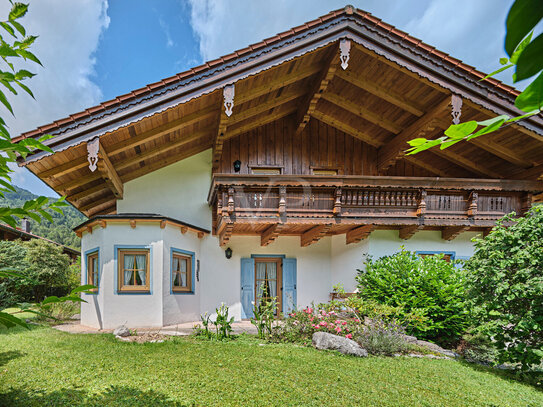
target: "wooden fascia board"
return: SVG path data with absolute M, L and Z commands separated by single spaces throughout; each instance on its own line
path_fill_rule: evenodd
M 111 162 L 106 151 L 100 142 L 99 146 L 97 166 L 98 171 L 101 173 L 102 177 L 112 192 L 116 199 L 123 199 L 123 183 L 118 174 L 115 168 Z
M 343 15 L 339 17 L 261 49 L 190 77 L 183 81 L 177 82 L 169 87 L 159 89 L 155 94 L 147 94 L 132 101 L 129 106 L 115 107 L 117 114 L 105 113 L 98 119 L 81 123 L 75 128 L 71 124 L 59 129 L 50 145 L 59 151 L 81 142 L 128 125 L 149 115 L 148 110 L 161 111 L 221 88 L 228 84 L 266 70 L 283 62 L 298 57 L 343 38 L 348 38 L 360 45 L 363 51 L 376 55 L 425 79 L 427 82 L 463 96 L 482 106 L 489 106 L 490 110 L 497 114 L 518 115 L 513 103 L 496 95 L 489 95 L 489 92 L 497 93 L 489 84 L 480 84 L 474 79 L 445 68 L 436 62 L 429 61 L 428 56 L 422 55 L 420 50 L 407 47 L 398 40 L 392 40 L 377 27 L 368 25 L 352 16 Z M 543 120 L 531 118 L 520 125 L 543 138 Z M 27 158 L 26 163 L 37 160 L 50 154 L 46 152 L 39 152 Z
M 151 219 L 142 219 L 127 217 L 125 218 L 110 218 L 106 219 L 102 218 L 96 219 L 86 224 L 85 224 L 74 230 L 76 233 L 85 231 L 89 227 L 93 228 L 96 226 L 101 226 L 102 228 L 106 228 L 108 224 L 131 224 L 131 222 L 135 225 L 136 229 L 138 224 L 145 223 L 143 224 L 155 223 L 159 225 L 159 227 L 163 229 L 163 224 L 172 226 L 176 228 L 186 228 L 186 230 L 193 232 L 197 234 L 209 234 L 208 232 L 195 228 L 188 225 L 166 219 L 161 218 Z

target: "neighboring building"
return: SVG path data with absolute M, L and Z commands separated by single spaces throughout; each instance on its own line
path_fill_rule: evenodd
M 79 251 L 46 238 L 31 233 L 31 228 L 30 223 L 27 219 L 23 219 L 20 228 L 14 228 L 8 225 L 0 223 L 0 240 L 6 240 L 10 241 L 14 240 L 19 239 L 26 241 L 33 239 L 39 239 L 47 241 L 51 243 L 62 247 L 63 253 L 67 255 L 70 259 L 70 263 L 75 263 L 80 255 Z
M 169 325 L 195 319 L 225 302 L 236 319 L 251 317 L 252 302 L 262 296 L 261 283 L 265 283 L 265 295 L 278 296 L 283 312 L 315 302 L 327 301 L 334 284 L 343 283 L 347 291 L 355 290 L 355 275 L 367 254 L 376 257 L 397 252 L 401 246 L 427 254 L 444 252 L 451 258 L 468 258 L 473 252 L 472 237 L 488 232 L 499 218 L 510 211 L 525 212 L 543 188 L 543 119 L 537 115 L 495 133 L 453 146 L 445 151 L 434 149 L 411 157 L 405 154 L 408 139 L 438 137 L 451 123 L 459 120 L 486 119 L 497 114 L 519 115 L 513 103 L 518 91 L 493 79 L 480 81 L 486 75 L 359 10 L 349 6 L 254 45 L 22 135 L 19 139 L 50 134 L 56 136 L 46 141 L 55 153 L 36 152 L 20 162 L 91 219 L 75 229 L 82 238 L 83 282 L 95 282 L 100 288 L 82 305 L 82 324 L 103 328 Z

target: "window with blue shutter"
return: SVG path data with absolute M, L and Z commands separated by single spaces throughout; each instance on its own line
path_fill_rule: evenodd
M 288 316 L 288 314 L 297 309 L 297 263 L 295 258 L 284 258 L 283 261 L 283 291 L 282 296 L 283 312 L 284 316 Z
M 254 316 L 253 311 L 253 306 L 255 290 L 254 283 L 255 264 L 253 258 L 242 258 L 241 261 L 241 319 L 248 319 Z

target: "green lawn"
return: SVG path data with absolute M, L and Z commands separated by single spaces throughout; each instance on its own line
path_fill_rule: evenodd
M 543 406 L 543 392 L 532 387 L 506 378 L 488 370 L 452 361 L 404 358 L 369 358 L 361 359 L 289 345 L 260 345 L 256 339 L 245 337 L 222 343 L 184 338 L 157 344 L 138 344 L 117 342 L 111 335 L 76 335 L 59 332 L 50 328 L 38 327 L 29 332 L 21 329 L 0 332 L 0 406 L 174 406 L 183 405 L 224 406 L 320 406 Z

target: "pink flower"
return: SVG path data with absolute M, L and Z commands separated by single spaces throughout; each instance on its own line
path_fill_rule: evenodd
M 343 321 L 342 324 L 343 325 L 347 325 L 347 321 Z
M 352 339 L 352 334 L 350 333 L 344 336 L 347 337 L 345 338 Z
M 310 315 L 309 319 L 312 323 L 314 319 L 312 316 L 311 317 Z
M 336 327 L 335 331 L 338 333 L 340 333 L 342 329 L 340 328 L 342 327 L 337 326 L 339 327 Z
M 321 321 L 319 325 L 322 326 L 327 326 L 327 322 L 325 321 Z

